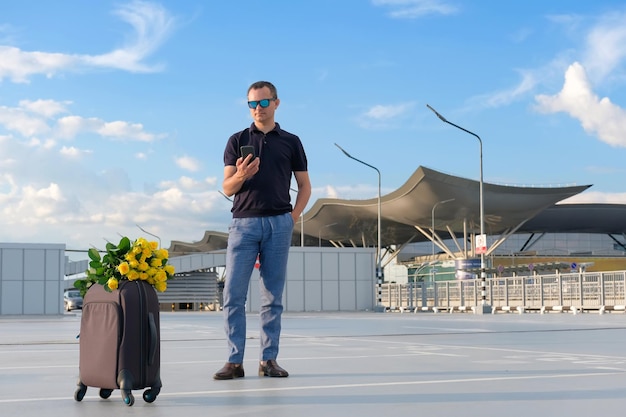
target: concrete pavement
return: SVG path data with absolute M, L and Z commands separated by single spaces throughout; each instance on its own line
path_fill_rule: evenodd
M 492 315 L 416 313 L 290 313 L 284 315 L 281 351 L 277 362 L 292 374 L 286 379 L 258 378 L 258 321 L 255 315 L 248 316 L 249 337 L 245 363 L 246 378 L 229 381 L 213 381 L 212 374 L 224 364 L 226 353 L 221 312 L 161 312 L 161 374 L 163 389 L 154 403 L 144 403 L 140 391 L 133 391 L 137 402 L 131 407 L 124 405 L 118 390 L 107 400 L 99 399 L 97 388 L 90 388 L 81 403 L 74 400 L 78 370 L 80 312 L 52 318 L 34 317 L 0 317 L 0 416 L 101 417 L 116 415 L 166 416 L 179 415 L 252 416 L 379 416 L 383 415 L 478 416 L 529 416 L 566 415 L 572 417 L 621 412 L 626 406 L 626 317 L 623 313 L 603 314 L 520 314 L 503 313 Z

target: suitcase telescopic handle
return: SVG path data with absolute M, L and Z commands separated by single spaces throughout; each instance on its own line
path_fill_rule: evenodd
M 148 363 L 151 365 L 154 363 L 155 355 L 157 351 L 158 338 L 157 337 L 157 328 L 153 313 L 151 311 L 149 314 L 150 340 Z

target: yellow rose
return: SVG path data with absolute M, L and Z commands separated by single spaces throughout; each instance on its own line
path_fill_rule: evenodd
M 125 275 L 129 272 L 130 268 L 128 263 L 126 262 L 122 262 L 117 268 L 121 275 Z
M 140 262 L 137 269 L 140 271 L 147 271 L 149 268 L 150 267 L 148 263 L 146 262 Z
M 114 278 L 110 278 L 107 282 L 107 286 L 112 290 L 114 290 L 118 288 L 118 280 Z
M 159 270 L 155 276 L 156 281 L 159 282 L 163 282 L 167 280 L 167 275 L 163 270 Z
M 128 272 L 127 278 L 132 281 L 139 279 L 139 275 L 138 271 L 134 270 L 132 270 Z
M 169 257 L 169 253 L 167 249 L 159 249 L 156 253 L 157 258 L 162 259 L 166 259 Z
M 166 290 L 167 286 L 166 282 L 158 282 L 154 285 L 156 290 L 160 292 L 164 292 Z
M 137 269 L 139 264 L 139 262 L 135 259 L 134 259 L 129 262 L 130 269 Z
M 145 272 L 140 272 L 139 274 L 139 278 L 144 281 L 148 279 L 148 274 Z
M 150 266 L 155 267 L 160 267 L 162 264 L 162 260 L 157 258 L 152 258 L 150 262 Z
M 174 266 L 167 264 L 164 268 L 165 272 L 170 275 L 174 275 L 175 271 L 175 270 Z
M 153 250 L 159 249 L 158 248 L 158 242 L 154 241 L 150 241 L 152 242 L 149 242 L 149 247 Z

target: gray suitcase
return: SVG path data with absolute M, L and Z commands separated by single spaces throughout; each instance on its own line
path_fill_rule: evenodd
M 120 281 L 119 289 L 107 293 L 102 285 L 92 285 L 85 295 L 79 335 L 79 381 L 74 397 L 76 401 L 82 401 L 88 386 L 100 388 L 99 394 L 101 398 L 107 399 L 115 389 L 120 389 L 124 404 L 131 406 L 135 403 L 132 390 L 148 388 L 143 394 L 143 399 L 149 403 L 154 402 L 162 387 L 160 376 L 160 330 L 158 297 L 154 288 L 143 281 Z

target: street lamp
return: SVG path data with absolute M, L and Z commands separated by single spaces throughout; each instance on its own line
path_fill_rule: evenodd
M 439 201 L 433 205 L 432 212 L 432 259 L 434 262 L 435 248 L 435 210 L 437 206 L 441 204 L 442 205 L 446 203 L 451 202 L 455 200 L 453 197 L 452 199 L 442 200 L 444 201 Z M 434 281 L 435 276 L 434 269 L 435 268 L 431 267 L 431 271 L 432 281 Z
M 300 229 L 301 237 L 301 247 L 305 246 L 304 245 L 304 229 L 303 222 L 304 224 L 303 215 L 305 213 L 301 213 L 300 215 L 301 231 Z
M 477 138 L 479 142 L 480 158 L 480 176 L 479 187 L 480 235 L 480 240 L 484 243 L 485 249 L 481 248 L 480 258 L 481 266 L 481 285 L 482 311 L 479 313 L 484 313 L 488 307 L 486 301 L 486 286 L 485 263 L 486 238 L 484 232 L 484 209 L 483 186 L 483 163 L 482 140 L 478 135 L 468 130 L 449 121 L 428 104 L 426 106 L 437 115 L 436 116 L 444 122 L 453 126 Z
M 378 194 L 377 237 L 377 248 L 376 271 L 378 293 L 377 304 L 375 307 L 375 311 L 384 313 L 385 309 L 382 305 L 382 285 L 384 277 L 382 267 L 381 231 L 381 174 L 378 168 L 356 158 L 351 155 L 336 143 L 334 144 L 348 157 L 358 162 L 375 170 L 378 175 Z
M 224 198 L 232 203 L 233 201 L 233 199 L 229 197 L 222 191 L 218 189 L 217 192 L 221 194 Z
M 301 238 L 300 236 L 301 243 L 301 247 L 305 246 L 304 245 L 304 225 L 303 227 L 304 219 L 303 221 L 304 210 L 300 215 L 300 228 Z M 298 190 L 295 189 L 290 187 L 290 190 L 296 192 L 297 194 Z

